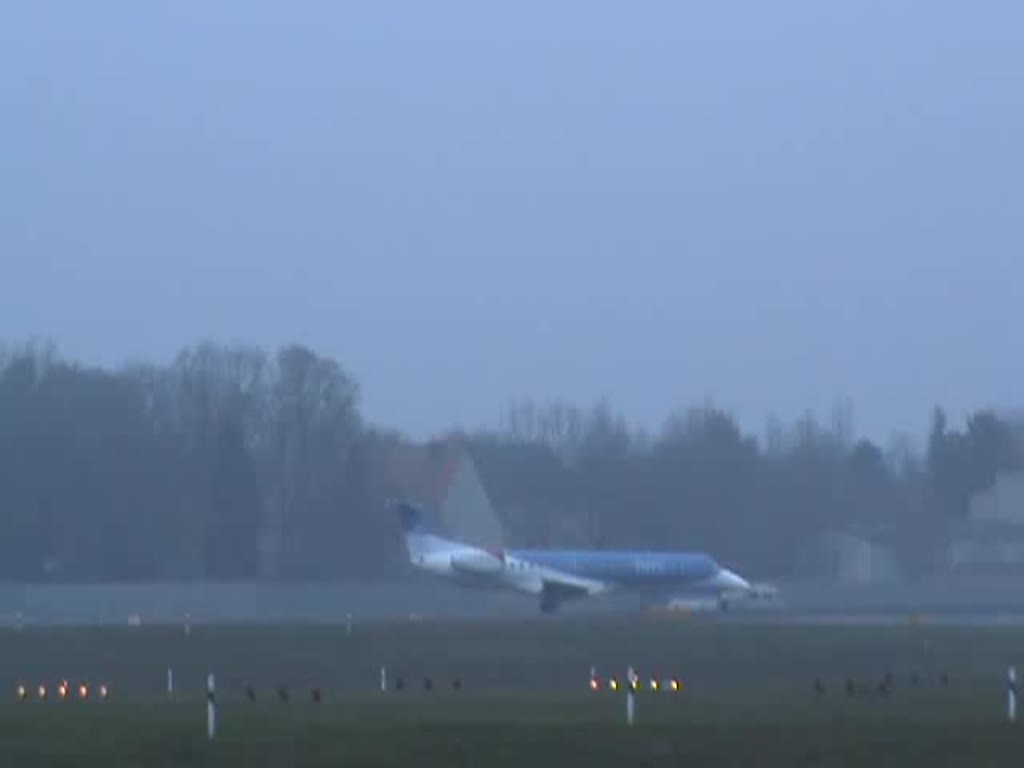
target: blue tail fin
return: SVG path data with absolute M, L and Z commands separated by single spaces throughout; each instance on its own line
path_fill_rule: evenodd
M 441 536 L 434 516 L 426 509 L 412 502 L 399 500 L 388 502 L 388 506 L 397 513 L 409 558 L 414 562 L 422 562 L 423 558 L 451 546 L 453 542 Z
M 404 534 L 421 533 L 430 533 L 435 534 L 439 533 L 435 518 L 429 511 L 414 503 L 402 500 L 390 501 L 388 506 L 397 513 L 400 525 Z

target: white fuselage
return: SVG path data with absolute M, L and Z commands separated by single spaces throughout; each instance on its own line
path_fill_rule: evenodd
M 406 536 L 410 561 L 414 567 L 464 586 L 491 589 L 509 589 L 538 596 L 553 585 L 586 597 L 619 589 L 642 590 L 682 587 L 704 594 L 715 594 L 746 589 L 750 586 L 739 576 L 714 564 L 710 559 L 696 560 L 694 555 L 682 553 L 638 553 L 550 551 L 493 553 L 487 550 L 425 533 L 413 533 Z
M 425 572 L 448 579 L 463 586 L 492 589 L 509 589 L 535 595 L 543 592 L 545 580 L 569 581 L 589 594 L 598 594 L 608 590 L 610 586 L 600 581 L 581 578 L 530 562 L 509 554 L 496 554 L 483 549 L 437 537 L 430 534 L 412 534 L 407 537 L 411 565 Z

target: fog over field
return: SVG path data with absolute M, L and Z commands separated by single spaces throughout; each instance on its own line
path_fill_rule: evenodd
M 574 2 L 485 8 L 461 1 L 402 7 L 321 2 L 134 5 L 106 0 L 81 5 L 5 4 L 0 15 L 0 517 L 0 614 L 48 617 L 194 613 L 343 616 L 351 604 L 404 615 L 410 602 L 442 612 L 530 608 L 511 596 L 461 595 L 414 581 L 386 499 L 399 494 L 441 507 L 452 465 L 480 479 L 507 546 L 704 550 L 751 579 L 785 586 L 792 610 L 888 603 L 1014 609 L 1013 575 L 1024 560 L 1024 444 L 1019 392 L 1024 363 L 1010 335 L 1024 324 L 1021 199 L 1024 94 L 1012 76 L 1024 68 L 1019 36 L 1024 12 L 1018 3 L 727 4 Z M 60 591 L 78 584 L 109 592 Z

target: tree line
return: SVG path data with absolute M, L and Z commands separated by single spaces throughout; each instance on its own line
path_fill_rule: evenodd
M 773 420 L 761 437 L 744 433 L 729 412 L 709 405 L 671 415 L 655 436 L 633 430 L 603 402 L 588 411 L 561 402 L 541 408 L 527 401 L 511 407 L 502 431 L 485 442 L 542 445 L 565 467 L 548 498 L 562 498 L 562 505 L 546 512 L 560 515 L 561 530 L 590 545 L 649 546 L 654 542 L 705 549 L 747 571 L 777 578 L 821 575 L 819 540 L 828 532 L 847 532 L 881 544 L 901 561 L 908 576 L 922 575 L 944 567 L 949 536 L 956 523 L 966 520 L 972 497 L 993 487 L 998 473 L 1021 469 L 1024 464 L 1024 425 L 986 409 L 971 413 L 962 429 L 952 429 L 942 408 L 935 408 L 926 446 L 919 454 L 909 439 L 897 436 L 886 448 L 854 435 L 849 408 L 837 407 L 826 426 L 807 415 L 788 426 Z M 552 527 L 536 517 L 545 508 L 518 504 L 525 516 L 522 539 L 540 536 Z
M 296 344 L 271 352 L 249 347 L 204 344 L 183 350 L 169 365 L 139 363 L 108 371 L 68 361 L 44 344 L 0 350 L 0 580 L 317 579 L 384 577 L 401 572 L 402 548 L 382 501 L 394 489 L 387 456 L 406 440 L 366 422 L 360 414 L 358 383 L 341 364 Z M 906 441 L 884 449 L 853 435 L 848 414 L 840 409 L 826 426 L 808 416 L 791 425 L 771 424 L 763 437 L 744 433 L 727 411 L 707 406 L 672 415 L 655 435 L 632 429 L 605 402 L 586 409 L 562 403 L 541 406 L 518 402 L 495 430 L 450 436 L 468 446 L 514 544 L 701 547 L 740 567 L 775 578 L 791 577 L 807 567 L 807 543 L 827 530 L 852 529 L 886 535 L 916 569 L 932 568 L 949 523 L 965 517 L 971 496 L 991 486 L 998 472 L 1022 466 L 1018 426 L 986 410 L 973 414 L 962 429 L 953 429 L 937 408 L 927 445 L 919 456 Z

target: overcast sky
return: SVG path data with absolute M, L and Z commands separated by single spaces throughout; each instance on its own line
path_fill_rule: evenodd
M 772 412 L 787 420 L 810 408 L 826 418 L 835 399 L 852 401 L 856 430 L 883 439 L 896 430 L 924 431 L 932 404 L 943 403 L 955 418 L 975 405 L 1019 405 L 1024 377 L 1024 148 L 1024 3 L 1003 1 L 608 2 L 604 0 L 464 2 L 54 2 L 10 0 L 0 9 L 0 338 L 50 337 L 69 356 L 110 366 L 141 357 L 168 362 L 181 347 L 206 339 L 274 346 L 295 340 L 341 361 L 361 383 L 366 417 L 420 437 L 452 425 L 495 425 L 510 398 L 564 398 L 586 404 L 605 396 L 629 419 L 653 429 L 670 410 L 711 399 L 758 432 Z

